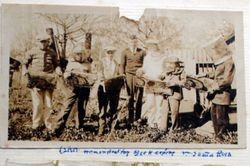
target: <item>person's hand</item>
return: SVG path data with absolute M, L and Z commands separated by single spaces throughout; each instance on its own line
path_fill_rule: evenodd
M 143 76 L 144 72 L 142 68 L 139 68 L 136 72 L 136 76 L 141 77 Z
M 199 74 L 194 77 L 195 78 L 197 79 L 202 78 L 206 78 L 210 76 L 206 73 L 201 73 L 203 74 Z
M 207 96 L 206 98 L 211 101 L 212 100 L 213 100 L 216 94 L 216 91 L 212 90 L 210 91 L 208 91 Z
M 191 81 L 185 81 L 185 83 L 183 85 L 186 89 L 190 90 L 192 86 L 193 88 L 195 86 L 193 82 Z
M 58 74 L 60 76 L 63 74 L 61 68 L 59 67 L 57 67 L 55 71 L 57 75 Z
M 93 62 L 93 59 L 90 57 L 88 57 L 87 60 L 90 64 L 91 63 Z
M 126 77 L 126 75 L 127 74 L 123 73 L 119 75 L 122 76 Z
M 28 71 L 26 67 L 23 67 L 22 70 L 22 75 L 23 77 L 21 79 L 21 84 L 25 85 L 26 87 L 28 85 L 29 79 L 29 75 Z
M 69 72 L 65 72 L 64 75 L 65 80 L 66 79 L 70 77 L 71 75 L 71 73 Z
M 160 80 L 164 80 L 165 78 L 165 74 L 161 74 L 159 77 Z
M 171 87 L 177 85 L 173 82 L 170 81 L 166 82 L 167 87 Z
M 24 75 L 22 76 L 27 76 L 28 74 L 28 72 L 26 72 L 22 74 Z
M 178 84 L 180 85 L 178 86 L 183 86 L 187 83 L 186 82 L 185 80 L 181 80 L 181 82 L 180 80 Z
M 95 75 L 87 75 L 86 78 L 89 84 L 90 86 L 91 84 L 91 86 L 95 84 L 95 82 L 98 82 L 98 77 Z
M 27 68 L 24 67 L 22 71 L 22 75 L 25 76 L 29 75 L 28 74 L 28 72 Z

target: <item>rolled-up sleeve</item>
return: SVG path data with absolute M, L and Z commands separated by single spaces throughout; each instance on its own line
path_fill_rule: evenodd
M 72 61 L 69 60 L 69 61 L 65 70 L 64 75 L 63 75 L 66 80 L 69 76 L 71 76 L 71 75 L 73 68 L 74 64 L 73 66 Z
M 33 55 L 32 51 L 27 51 L 29 52 L 26 52 L 23 60 L 22 63 L 24 65 L 27 67 L 28 67 L 30 63 L 31 63 L 33 59 Z

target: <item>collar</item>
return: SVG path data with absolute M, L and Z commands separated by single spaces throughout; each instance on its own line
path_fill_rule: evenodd
M 219 59 L 214 62 L 214 65 L 217 66 L 225 62 L 230 59 L 232 59 L 232 57 L 228 55 L 226 56 L 225 56 Z

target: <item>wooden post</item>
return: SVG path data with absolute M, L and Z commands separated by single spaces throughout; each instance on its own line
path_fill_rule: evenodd
M 86 49 L 89 50 L 87 49 L 91 50 L 91 47 L 92 35 L 91 33 L 86 33 L 85 38 L 85 49 Z
M 67 37 L 66 30 L 65 33 L 63 35 L 63 41 L 62 54 L 61 58 L 64 59 L 65 59 L 66 55 L 66 49 Z
M 53 28 L 46 28 L 46 30 L 47 34 L 51 37 L 51 41 L 52 40 L 50 44 L 50 48 L 54 50 L 57 54 L 57 59 L 60 60 L 61 58 L 61 54 L 59 50 L 58 45 L 56 38 L 54 34 Z
M 92 34 L 90 33 L 86 33 L 85 38 L 85 46 L 84 44 L 85 51 L 84 49 L 85 54 L 87 57 L 91 57 L 91 48 Z

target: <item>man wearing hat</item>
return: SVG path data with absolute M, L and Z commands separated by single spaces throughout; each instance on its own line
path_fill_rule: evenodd
M 64 92 L 66 96 L 67 97 L 65 102 L 64 103 L 64 109 L 58 116 L 58 117 L 55 128 L 54 129 L 55 134 L 58 136 L 62 133 L 65 126 L 68 118 L 73 107 L 76 103 L 77 101 L 78 118 L 79 124 L 78 128 L 82 128 L 86 111 L 87 104 L 89 99 L 90 91 L 90 87 L 95 83 L 96 79 L 96 74 L 92 74 L 91 68 L 92 58 L 83 54 L 83 49 L 82 51 L 81 46 L 79 46 L 74 49 L 72 54 L 70 58 L 63 76 L 64 76 L 65 85 Z
M 179 114 L 180 101 L 184 98 L 183 97 L 182 86 L 185 84 L 186 80 L 186 76 L 184 72 L 184 69 L 183 62 L 179 61 L 178 58 L 173 57 L 169 58 L 168 58 L 163 61 L 163 72 L 161 76 L 161 78 L 167 85 L 169 90 L 167 93 L 163 94 L 164 96 L 164 103 L 162 107 L 163 111 L 168 111 L 164 114 L 158 115 L 159 119 L 159 125 L 161 129 L 167 130 L 168 116 L 168 112 L 171 111 L 171 120 L 172 124 L 171 127 L 171 131 L 172 131 L 176 130 L 179 126 L 178 120 Z
M 104 57 L 100 60 L 98 76 L 100 81 L 100 84 L 98 89 L 98 93 L 99 115 L 99 129 L 98 133 L 99 135 L 103 135 L 107 126 L 110 131 L 112 126 L 111 126 L 113 121 L 115 117 L 113 116 L 117 113 L 117 109 L 119 101 L 120 91 L 124 83 L 125 78 L 124 77 L 120 77 L 118 76 L 119 70 L 119 65 L 114 58 L 114 54 L 116 50 L 113 46 L 108 46 L 104 48 Z
M 45 125 L 49 129 L 51 129 L 51 124 L 49 121 L 49 115 L 52 110 L 52 94 L 56 84 L 55 73 L 61 74 L 61 70 L 58 66 L 58 62 L 57 58 L 56 53 L 53 49 L 49 48 L 50 38 L 47 34 L 42 34 L 37 37 L 37 47 L 32 48 L 31 50 L 27 52 L 23 64 L 23 75 L 26 75 L 28 78 L 28 88 L 30 88 L 32 100 L 33 107 L 32 126 L 33 129 L 37 129 Z
M 132 123 L 137 120 L 140 119 L 142 106 L 143 91 L 143 87 L 141 86 L 137 86 L 138 79 L 136 75 L 136 73 L 137 69 L 141 68 L 143 64 L 143 60 L 146 55 L 143 44 L 134 36 L 132 39 L 130 48 L 126 48 L 122 53 L 121 60 L 120 69 L 120 73 L 126 75 L 127 86 L 127 91 L 129 98 L 128 106 L 129 114 L 129 119 L 130 123 Z
M 207 74 L 207 77 L 214 79 L 212 88 L 209 90 L 207 98 L 212 101 L 211 114 L 211 118 L 213 122 L 214 129 L 216 138 L 221 139 L 223 139 L 222 135 L 223 135 L 229 122 L 228 113 L 229 106 L 231 101 L 230 96 L 231 85 L 234 79 L 235 69 L 235 65 L 233 60 L 231 51 L 229 51 L 228 47 L 224 39 L 220 37 L 219 36 L 216 40 L 212 41 L 210 45 L 206 48 L 210 51 L 209 57 L 210 56 L 214 62 L 215 67 L 215 71 Z

